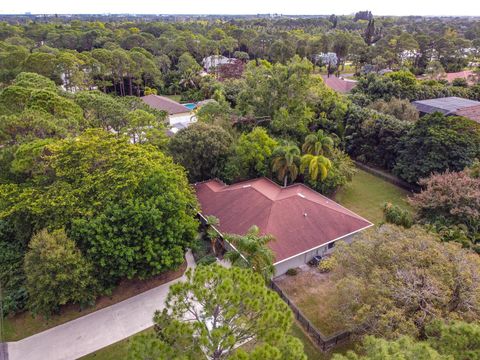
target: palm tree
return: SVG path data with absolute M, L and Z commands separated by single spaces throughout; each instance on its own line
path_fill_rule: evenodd
M 323 130 L 318 130 L 317 133 L 313 133 L 307 136 L 303 145 L 302 148 L 303 153 L 307 154 L 318 155 L 326 155 L 330 154 L 334 145 L 334 142 L 332 138 L 323 132 Z
M 211 245 L 212 250 L 215 255 L 217 255 L 216 250 L 216 246 L 219 238 L 219 234 L 215 228 L 219 226 L 219 219 L 214 216 L 210 215 L 206 217 L 207 223 L 207 230 L 206 232 L 209 239 L 210 239 Z
M 180 79 L 179 84 L 186 89 L 191 88 L 195 89 L 197 86 L 198 81 L 198 77 L 196 72 L 190 69 L 188 69 L 188 70 L 182 73 Z
M 332 166 L 330 160 L 324 156 L 332 153 L 334 145 L 334 140 L 322 130 L 318 130 L 317 133 L 313 133 L 307 136 L 302 147 L 304 154 L 301 159 L 300 170 L 303 174 L 308 168 L 309 177 L 313 180 L 317 180 L 320 176 L 320 180 L 324 180 L 328 174 L 328 172 Z
M 300 161 L 300 150 L 296 145 L 288 144 L 286 145 L 277 147 L 274 151 L 273 156 L 272 167 L 272 171 L 277 174 L 278 179 L 284 182 L 284 187 L 287 187 L 289 175 L 292 182 L 297 178 L 298 174 L 298 165 Z
M 273 265 L 274 257 L 272 250 L 266 244 L 275 238 L 271 235 L 260 235 L 260 229 L 254 225 L 249 229 L 245 235 L 226 234 L 225 239 L 234 246 L 237 251 L 229 251 L 225 256 L 234 266 L 247 267 L 252 267 L 254 271 L 260 273 L 267 281 L 274 273 L 275 269 Z
M 317 180 L 320 174 L 320 180 L 324 180 L 327 177 L 328 173 L 332 166 L 330 160 L 322 155 L 304 154 L 301 159 L 300 170 L 303 174 L 308 168 L 309 177 L 313 180 Z

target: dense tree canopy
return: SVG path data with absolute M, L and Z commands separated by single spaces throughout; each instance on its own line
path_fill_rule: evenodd
M 239 176 L 251 178 L 268 175 L 270 171 L 270 165 L 271 157 L 275 148 L 278 144 L 274 138 L 270 137 L 266 130 L 261 127 L 257 127 L 248 133 L 243 133 L 240 137 L 235 148 L 234 165 L 238 170 Z
M 412 125 L 407 122 L 398 119 L 390 115 L 383 114 L 369 109 L 363 109 L 353 104 L 349 110 L 346 119 L 345 140 L 346 138 L 346 151 L 353 157 L 362 162 L 364 162 L 388 169 L 392 169 L 397 161 L 399 143 L 403 135 L 405 135 Z
M 441 243 L 436 236 L 416 227 L 403 230 L 392 225 L 385 225 L 377 229 L 362 233 L 351 245 L 339 244 L 334 255 L 337 262 L 333 275 L 337 281 L 336 293 L 334 297 L 337 320 L 346 325 L 349 329 L 361 333 L 366 333 L 381 337 L 394 338 L 400 335 L 409 335 L 413 337 L 424 337 L 428 322 L 436 319 L 476 321 L 480 320 L 480 260 L 477 254 L 463 249 L 457 243 Z
M 182 169 L 172 163 L 171 159 L 150 146 L 139 147 L 128 143 L 127 139 L 93 129 L 78 137 L 42 144 L 31 160 L 25 163 L 27 175 L 22 183 L 1 185 L 1 218 L 8 223 L 22 222 L 22 230 L 18 229 L 14 235 L 18 242 L 43 227 L 56 228 L 63 227 L 88 259 L 96 264 L 97 275 L 108 284 L 123 277 L 146 276 L 157 274 L 167 269 L 173 268 L 183 262 L 183 252 L 196 235 L 196 222 L 193 217 L 196 204 Z M 22 154 L 17 153 L 15 161 L 21 161 L 20 156 L 32 156 L 31 152 Z
M 193 181 L 207 180 L 216 177 L 220 175 L 228 157 L 233 141 L 231 135 L 219 126 L 202 123 L 197 123 L 179 131 L 171 140 L 169 144 L 169 150 L 175 161 L 184 166 L 187 170 L 189 175 L 189 179 Z
M 194 272 L 188 271 L 186 281 L 171 286 L 166 302 L 166 310 L 155 313 L 155 335 L 140 338 L 131 346 L 130 359 L 157 358 L 180 359 L 201 359 L 203 352 L 205 359 L 278 359 L 301 360 L 306 359 L 301 342 L 288 334 L 292 321 L 292 316 L 288 307 L 276 293 L 266 288 L 263 278 L 250 270 L 234 267 L 227 269 L 218 265 L 198 266 Z M 248 343 L 248 347 L 241 347 L 244 343 Z
M 446 116 L 439 113 L 435 113 L 424 117 L 415 123 L 403 137 L 398 145 L 398 156 L 394 170 L 397 175 L 406 180 L 413 183 L 435 172 L 442 172 L 446 170 L 459 171 L 472 164 L 475 158 L 480 157 L 480 125 L 471 120 L 460 117 Z
M 466 18 L 379 17 L 366 10 L 352 16 L 298 17 L 185 16 L 181 18 L 150 16 L 61 16 L 32 20 L 31 16 L 7 17 L 0 24 L 0 270 L 5 312 L 14 313 L 28 308 L 47 314 L 67 302 L 84 304 L 125 278 L 146 278 L 177 267 L 198 231 L 194 208 L 199 208 L 188 183 L 218 177 L 227 182 L 266 176 L 284 185 L 299 181 L 327 195 L 351 181 L 356 169 L 351 158 L 390 171 L 412 183 L 420 182 L 426 189 L 412 200 L 419 220 L 433 233 L 428 234 L 414 226 L 411 230 L 384 228 L 344 250 L 334 275 L 339 277 L 339 318 L 353 331 L 391 337 L 406 334 L 427 339 L 431 318 L 478 320 L 478 258 L 453 243 L 444 244 L 436 240 L 457 241 L 467 248 L 475 248 L 478 232 L 475 158 L 480 154 L 479 127 L 467 119 L 434 115 L 420 119 L 410 100 L 455 96 L 480 100 L 478 68 L 480 49 L 478 20 Z M 215 355 L 236 359 L 303 359 L 300 343 L 286 335 L 291 318 L 285 305 L 258 283 L 259 278 L 245 271 L 200 270 L 171 297 L 170 314 L 157 316 L 157 332 L 135 348 L 140 357 L 148 348 L 158 355 L 198 357 L 199 348 L 210 353 L 218 340 L 237 344 L 230 336 L 235 329 L 224 326 L 210 338 L 204 321 L 184 325 L 179 322 L 183 304 L 180 295 L 193 293 L 215 304 L 221 294 L 226 316 L 241 314 L 250 298 L 271 311 L 265 313 L 255 308 L 252 317 L 270 322 L 249 335 L 255 341 L 248 347 Z M 197 123 L 167 138 L 168 114 L 146 106 L 139 97 L 148 94 L 169 95 L 182 102 L 194 102 Z M 270 239 L 254 231 L 233 240 L 257 271 L 269 277 L 273 255 L 265 245 Z M 407 354 L 446 354 L 430 342 L 427 346 L 410 339 L 373 345 L 380 355 L 405 345 Z M 358 82 L 352 94 L 346 96 L 329 89 L 321 77 L 353 73 Z M 389 206 L 386 218 L 410 227 L 412 218 Z M 444 73 L 468 69 L 474 72 L 468 80 L 448 83 Z M 211 56 L 235 58 L 211 70 L 206 68 Z M 68 284 L 55 277 L 45 280 L 48 269 L 57 269 Z M 449 174 L 420 179 L 445 170 L 456 171 L 456 179 Z M 450 331 L 438 328 L 435 334 L 445 333 L 444 344 Z M 207 316 L 215 316 L 216 309 L 206 308 Z M 467 179 L 464 167 L 472 166 Z
M 402 337 L 397 340 L 390 341 L 370 336 L 365 337 L 359 352 L 355 353 L 350 351 L 345 355 L 334 354 L 333 360 L 392 360 L 396 359 L 415 360 L 419 359 L 430 360 L 439 360 L 456 359 L 460 360 L 477 359 L 480 355 L 480 326 L 477 324 L 471 324 L 463 322 L 452 322 L 447 324 L 441 321 L 436 321 L 428 325 L 427 330 L 427 337 L 426 341 L 417 341 L 409 337 Z

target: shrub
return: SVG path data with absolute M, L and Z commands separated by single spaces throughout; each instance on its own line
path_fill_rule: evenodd
M 286 275 L 290 276 L 294 276 L 298 274 L 298 270 L 295 268 L 291 268 L 286 271 Z
M 204 239 L 203 238 L 203 237 L 199 235 L 191 244 L 190 248 L 191 248 L 195 261 L 197 262 L 208 254 L 210 249 L 210 242 Z
M 29 245 L 29 249 L 25 256 L 25 265 L 26 285 L 29 295 L 29 308 L 35 314 L 42 314 L 47 316 L 58 311 L 60 306 L 69 303 L 77 303 L 83 306 L 93 302 L 97 291 L 96 281 L 93 277 L 93 265 L 83 257 L 73 241 L 67 236 L 63 230 L 56 230 L 52 232 L 42 230 L 33 236 Z
M 448 171 L 442 174 L 434 174 L 429 177 L 420 181 L 420 183 L 423 187 L 423 191 L 413 196 L 409 201 L 416 211 L 417 216 L 419 221 L 423 223 L 437 224 L 449 226 L 454 226 L 456 225 L 465 226 L 470 236 L 474 237 L 479 233 L 480 227 L 480 178 L 475 178 L 471 176 L 471 170 L 464 170 L 466 171 L 454 172 Z
M 452 242 L 440 242 L 436 234 L 427 232 L 422 227 L 412 226 L 409 230 L 392 225 L 384 225 L 359 234 L 351 244 L 340 242 L 335 252 L 335 258 L 338 263 L 331 275 L 336 284 L 332 299 L 336 304 L 332 315 L 348 329 L 361 333 L 380 334 L 387 339 L 392 339 L 405 334 L 413 337 L 422 336 L 426 325 L 432 320 L 440 319 L 451 320 L 477 321 L 480 317 L 480 284 L 478 280 L 480 273 L 480 257 L 468 249 L 462 249 L 460 245 Z
M 217 259 L 216 258 L 214 255 L 206 255 L 197 262 L 197 265 L 202 265 L 206 266 L 215 263 Z
M 386 222 L 405 227 L 406 228 L 410 228 L 414 223 L 412 215 L 409 211 L 398 206 L 387 202 L 383 207 L 383 211 L 384 217 Z
M 321 260 L 318 266 L 319 271 L 322 273 L 327 273 L 333 270 L 337 264 L 335 257 L 331 256 Z
M 385 114 L 391 115 L 395 117 L 400 120 L 409 121 L 413 122 L 419 120 L 419 114 L 417 109 L 407 99 L 401 99 L 393 98 L 387 102 L 381 99 L 377 100 L 369 106 L 372 109 Z
M 467 88 L 468 87 L 468 83 L 466 79 L 464 78 L 457 78 L 452 81 L 452 85 L 454 86 Z

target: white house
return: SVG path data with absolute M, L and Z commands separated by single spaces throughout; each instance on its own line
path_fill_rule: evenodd
M 201 215 L 204 217 L 212 215 L 219 219 L 217 230 L 221 233 L 245 234 L 252 225 L 258 226 L 262 234 L 268 234 L 273 235 L 275 239 L 268 244 L 275 256 L 275 277 L 284 274 L 288 269 L 298 267 L 307 263 L 316 255 L 325 255 L 333 251 L 336 241 L 343 241 L 350 242 L 355 234 L 374 225 L 367 220 L 302 184 L 294 184 L 283 188 L 267 178 L 259 178 L 227 186 L 218 180 L 212 180 L 195 184 L 196 195 L 201 205 Z
M 226 64 L 230 64 L 236 60 L 235 58 L 230 58 L 220 55 L 210 55 L 212 56 L 205 57 L 202 61 L 203 66 L 206 72 L 208 73 L 214 71 L 214 69 L 220 65 Z
M 183 124 L 187 126 L 191 123 L 196 122 L 196 118 L 194 112 L 190 109 L 183 105 L 169 98 L 162 96 L 152 94 L 141 97 L 142 101 L 149 105 L 151 107 L 158 110 L 167 112 L 168 114 L 169 125 L 173 126 L 177 124 Z

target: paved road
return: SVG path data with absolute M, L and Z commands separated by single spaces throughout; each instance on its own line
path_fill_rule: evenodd
M 8 350 L 9 360 L 72 360 L 88 354 L 133 335 L 152 326 L 154 311 L 163 308 L 165 299 L 168 293 L 170 285 L 183 279 L 182 277 L 113 305 L 69 322 L 16 342 L 8 342 Z M 189 251 L 186 255 L 188 267 L 194 267 L 195 263 L 192 255 Z

